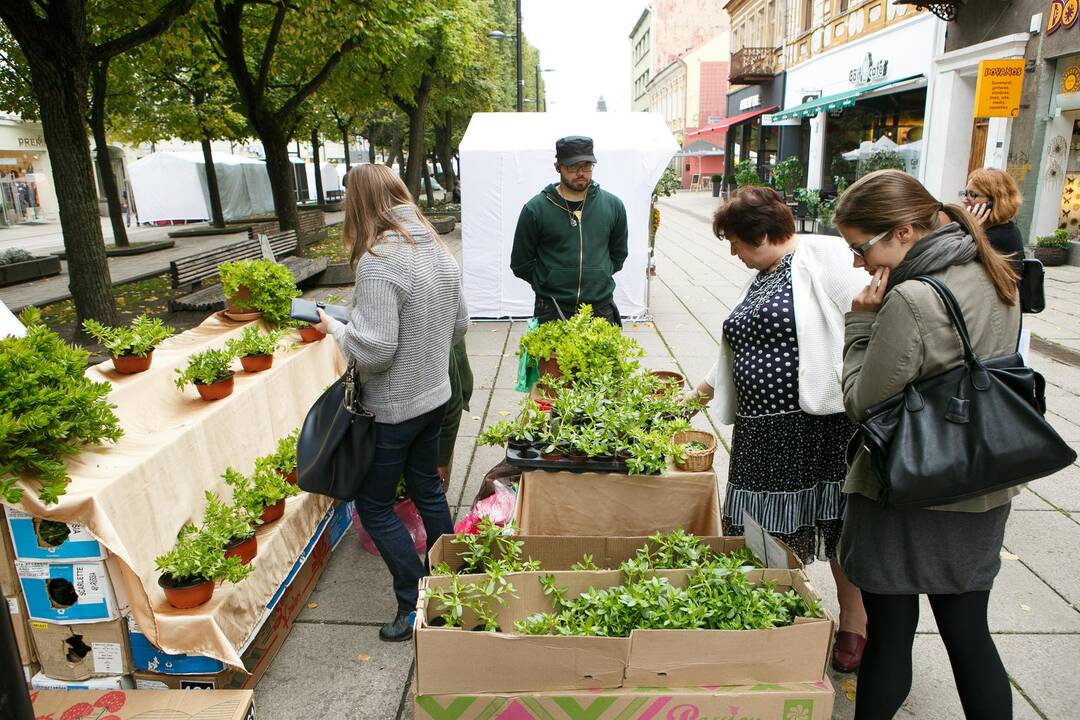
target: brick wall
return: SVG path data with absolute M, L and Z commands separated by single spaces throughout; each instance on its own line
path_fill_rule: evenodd
M 726 115 L 729 62 L 703 61 L 701 65 L 699 104 L 699 127 L 709 126 L 708 118 L 718 116 L 722 117 Z

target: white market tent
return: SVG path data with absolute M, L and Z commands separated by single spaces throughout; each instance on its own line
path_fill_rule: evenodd
M 324 194 L 343 190 L 342 177 L 338 172 L 337 166 L 325 162 L 321 164 L 321 175 Z M 305 163 L 305 170 L 307 178 L 308 196 L 308 200 L 315 200 L 317 196 L 314 171 L 314 163 Z M 297 159 L 292 159 L 295 164 Z
M 157 152 L 146 156 L 129 164 L 127 170 L 140 222 L 205 220 L 210 218 L 210 205 L 202 153 L 198 152 Z M 274 206 L 268 175 L 262 160 L 225 154 L 215 153 L 214 160 L 224 218 L 228 220 L 273 212 Z
M 470 315 L 475 318 L 526 317 L 532 315 L 534 298 L 530 285 L 512 275 L 509 265 L 515 228 L 523 204 L 558 177 L 553 167 L 555 140 L 568 135 L 592 136 L 597 163 L 593 178 L 602 188 L 617 195 L 626 206 L 629 231 L 629 255 L 616 280 L 615 302 L 625 317 L 639 316 L 647 310 L 648 229 L 651 192 L 678 146 L 662 117 L 654 113 L 474 113 L 459 147 L 462 180 L 463 284 Z

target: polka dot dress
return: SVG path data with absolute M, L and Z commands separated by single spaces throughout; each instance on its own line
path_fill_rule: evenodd
M 766 530 L 789 545 L 804 562 L 812 562 L 815 556 L 835 557 L 845 502 L 841 490 L 846 470 L 844 450 L 855 428 L 843 413 L 818 417 L 804 413 L 799 407 L 798 351 L 791 269 L 793 254 L 789 254 L 771 271 L 759 273 L 745 297 L 724 322 L 724 337 L 733 350 L 733 375 L 738 402 L 723 517 L 724 534 L 741 535 L 743 510 L 748 511 Z

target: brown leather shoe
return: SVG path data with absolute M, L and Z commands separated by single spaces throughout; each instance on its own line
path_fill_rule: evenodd
M 832 654 L 832 665 L 838 672 L 854 672 L 860 667 L 866 643 L 866 638 L 850 631 L 837 631 Z

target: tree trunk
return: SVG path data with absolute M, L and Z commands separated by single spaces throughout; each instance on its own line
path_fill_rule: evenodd
M 288 150 L 288 138 L 274 129 L 259 133 L 262 141 L 275 209 L 281 230 L 299 230 L 299 224 L 296 195 L 292 164 L 289 159 Z
M 338 127 L 341 131 L 344 150 L 344 157 L 346 168 L 346 175 L 351 169 L 351 164 L 349 148 L 349 132 L 347 127 Z
M 368 141 L 369 149 L 368 148 L 369 162 L 374 165 L 376 161 L 377 150 L 374 142 L 369 139 Z
M 435 203 L 431 180 L 430 174 L 427 166 L 426 157 L 422 161 L 422 174 L 427 202 L 428 208 L 433 207 Z
M 316 190 L 316 201 L 319 206 L 325 205 L 326 201 L 322 181 L 319 151 L 320 144 L 318 130 L 313 129 L 311 135 L 311 142 L 313 155 L 314 169 L 314 178 Z M 348 149 L 346 145 L 345 151 L 347 156 Z
M 108 150 L 105 123 L 105 109 L 107 85 L 107 75 L 108 61 L 96 63 L 92 70 L 92 93 L 90 123 L 95 142 L 98 168 L 113 232 L 114 245 L 118 247 L 129 247 L 129 241 L 127 237 L 119 191 Z
M 205 132 L 200 141 L 203 156 L 211 213 L 211 225 L 216 228 L 221 228 L 225 226 L 216 169 L 213 160 L 211 140 Z
M 419 197 L 421 173 L 421 164 L 426 164 L 424 149 L 425 137 L 425 119 L 427 106 L 431 95 L 432 79 L 426 72 L 421 78 L 420 82 L 414 92 L 411 106 L 401 101 L 395 100 L 396 104 L 408 116 L 409 124 L 408 155 L 406 162 L 404 180 L 414 199 Z
M 386 160 L 385 164 L 392 167 L 401 155 L 403 141 L 400 133 L 395 133 L 392 142 L 389 154 Z
M 445 192 L 449 194 L 449 198 L 452 203 L 456 182 L 456 176 L 454 171 L 452 141 L 452 115 L 450 111 L 444 111 L 443 122 L 441 126 L 435 128 L 435 139 L 436 145 L 435 149 L 438 156 L 443 174 Z

